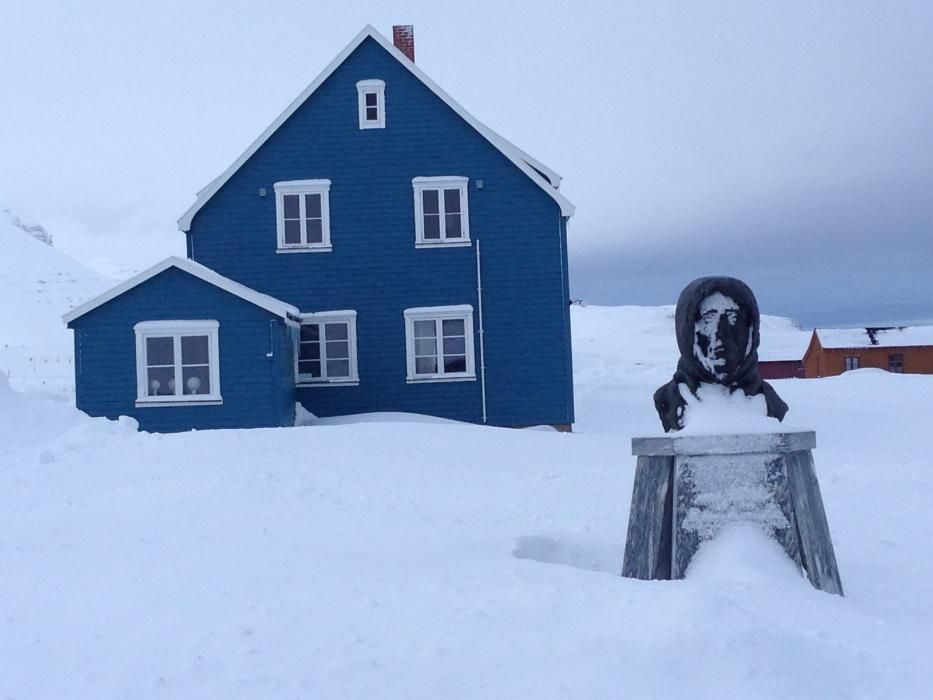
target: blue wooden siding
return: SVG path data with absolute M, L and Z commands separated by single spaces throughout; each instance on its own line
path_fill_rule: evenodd
M 137 419 L 142 430 L 164 432 L 210 428 L 264 427 L 293 425 L 295 404 L 292 341 L 288 328 L 282 319 L 256 306 L 175 268 L 169 269 L 72 322 L 69 326 L 74 329 L 77 407 L 90 415 L 114 418 L 125 414 Z M 202 406 L 165 406 L 137 408 L 136 349 L 134 325 L 143 320 L 218 320 L 221 404 Z
M 470 236 L 482 242 L 488 413 L 491 424 L 571 423 L 573 419 L 565 223 L 557 203 L 376 43 L 368 38 L 233 176 L 194 217 L 188 240 L 190 257 L 224 275 L 299 307 L 303 312 L 356 309 L 360 386 L 298 389 L 298 397 L 311 412 L 324 416 L 373 411 L 408 411 L 478 422 L 482 417 L 480 382 L 407 384 L 403 309 L 411 307 L 470 304 L 477 310 L 475 247 L 416 249 L 412 181 L 415 176 L 468 176 Z M 276 254 L 275 181 L 330 178 L 330 221 L 333 252 Z M 359 130 L 356 81 L 370 78 L 385 80 L 386 128 Z M 479 375 L 479 318 L 474 320 Z M 529 108 L 532 120 L 546 100 Z

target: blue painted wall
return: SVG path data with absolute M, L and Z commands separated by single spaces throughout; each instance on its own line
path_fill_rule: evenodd
M 190 257 L 230 278 L 298 306 L 303 312 L 356 309 L 360 386 L 298 389 L 298 398 L 315 414 L 324 416 L 372 411 L 409 411 L 477 422 L 481 420 L 480 382 L 407 384 L 403 309 L 408 307 L 469 304 L 478 309 L 475 248 L 416 249 L 412 181 L 415 176 L 469 176 L 470 236 L 481 241 L 488 411 L 490 424 L 511 425 L 571 423 L 573 416 L 565 220 L 553 200 L 374 41 L 368 38 L 238 171 L 194 217 L 188 239 Z M 331 179 L 330 214 L 332 253 L 277 254 L 274 182 L 315 178 Z M 386 129 L 359 130 L 356 81 L 376 77 L 386 82 Z M 479 318 L 474 319 L 479 374 Z
M 293 346 L 288 327 L 282 319 L 256 306 L 175 268 L 169 269 L 68 324 L 74 329 L 77 408 L 91 415 L 113 418 L 124 414 L 136 418 L 142 430 L 162 432 L 212 428 L 267 427 L 293 425 L 295 400 Z M 135 324 L 143 320 L 218 320 L 221 405 L 136 407 L 137 389 Z

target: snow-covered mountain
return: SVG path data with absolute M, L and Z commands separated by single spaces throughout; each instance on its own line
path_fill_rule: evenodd
M 0 204 L 0 219 L 8 220 L 13 226 L 22 230 L 38 240 L 50 246 L 53 245 L 52 235 L 39 223 L 33 219 L 17 214 L 1 203 Z
M 84 302 L 114 283 L 51 246 L 51 237 L 41 225 L 18 216 L 7 209 L 0 209 L 0 296 L 0 345 L 41 346 L 61 346 L 70 344 L 70 334 L 61 322 L 61 315 L 74 306 Z
M 61 315 L 71 308 L 99 294 L 114 283 L 52 247 L 51 236 L 42 225 L 14 213 L 0 205 L 0 371 L 7 373 L 15 388 L 63 390 L 71 379 L 72 333 L 62 324 Z

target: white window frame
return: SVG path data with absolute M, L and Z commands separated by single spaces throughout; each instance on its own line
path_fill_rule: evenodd
M 378 79 L 359 80 L 356 84 L 358 92 L 358 107 L 359 129 L 384 129 L 386 120 L 385 101 L 385 82 Z M 376 105 L 378 118 L 375 121 L 366 119 L 366 108 L 365 99 L 367 94 L 375 94 L 377 103 Z
M 311 252 L 328 252 L 332 250 L 330 233 L 329 194 L 331 183 L 330 179 L 312 179 L 308 180 L 282 181 L 274 184 L 276 207 L 277 253 Z M 307 243 L 307 229 L 306 202 L 304 194 L 319 194 L 321 198 L 322 232 L 322 242 Z M 285 243 L 284 195 L 299 195 L 299 213 L 301 242 L 294 244 Z
M 219 340 L 219 323 L 215 320 L 167 320 L 165 321 L 149 321 L 137 323 L 134 327 L 136 339 L 137 407 L 181 405 L 214 405 L 222 403 L 220 387 Z M 208 336 L 209 366 L 211 394 L 180 394 L 157 396 L 148 395 L 147 337 L 172 337 L 174 341 L 173 355 L 175 388 L 183 387 L 182 372 L 181 338 L 185 336 L 204 336 Z
M 404 311 L 406 337 L 407 383 L 420 383 L 462 381 L 476 381 L 473 323 L 473 307 L 469 305 L 425 307 L 409 308 Z M 436 325 L 438 371 L 432 374 L 416 373 L 414 333 L 414 321 L 434 320 Z M 443 345 L 442 320 L 464 320 L 465 340 L 466 372 L 445 372 L 443 366 Z
M 326 334 L 320 335 L 322 377 L 315 377 L 299 374 L 300 336 L 300 327 L 297 338 L 295 352 L 295 369 L 296 385 L 305 387 L 326 386 L 355 386 L 359 384 L 357 357 L 356 310 L 343 310 L 309 313 L 301 314 L 301 325 L 335 323 L 346 323 L 348 327 L 349 361 L 349 377 L 326 378 Z
M 416 177 L 412 179 L 414 201 L 415 221 L 415 244 L 417 248 L 460 247 L 471 247 L 469 220 L 469 206 L 468 202 L 469 178 L 462 176 L 437 176 L 435 177 Z M 443 193 L 444 189 L 459 189 L 460 197 L 462 237 L 447 239 L 446 234 L 444 200 Z M 440 239 L 425 239 L 424 232 L 423 192 L 427 190 L 439 190 Z

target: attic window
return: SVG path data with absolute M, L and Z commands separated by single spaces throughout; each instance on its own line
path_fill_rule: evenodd
M 357 82 L 358 97 L 359 129 L 385 128 L 385 82 L 377 79 L 369 79 Z

